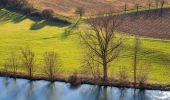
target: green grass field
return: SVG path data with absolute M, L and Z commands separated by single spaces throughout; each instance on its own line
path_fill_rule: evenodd
M 17 13 L 12 12 L 2 9 L 0 12 L 0 65 L 2 69 L 5 62 L 5 59 L 7 59 L 11 51 L 15 51 L 19 53 L 21 48 L 26 46 L 30 46 L 36 55 L 36 65 L 35 72 L 38 73 L 42 72 L 43 66 L 43 53 L 47 51 L 56 51 L 59 55 L 61 60 L 62 66 L 62 73 L 69 74 L 81 70 L 81 64 L 83 57 L 84 49 L 80 41 L 80 38 L 78 34 L 80 30 L 75 30 L 65 34 L 65 30 L 70 26 L 59 23 L 50 23 L 43 21 L 39 21 L 31 18 L 27 18 L 24 16 Z M 151 73 L 149 78 L 149 82 L 154 83 L 168 84 L 170 81 L 170 72 L 169 74 L 170 66 L 170 40 L 163 40 L 148 38 L 141 38 L 141 49 L 139 55 L 139 66 L 143 65 L 147 65 L 151 68 Z M 120 66 L 124 66 L 128 67 L 130 75 L 132 78 L 133 68 L 133 47 L 134 41 L 133 36 L 125 35 L 120 34 L 124 39 L 124 47 L 119 58 L 112 63 L 109 68 L 109 74 L 116 77 L 118 71 Z M 83 30 L 83 25 L 79 27 Z

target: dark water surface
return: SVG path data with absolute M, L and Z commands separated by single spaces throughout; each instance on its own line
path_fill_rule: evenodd
M 76 87 L 70 85 L 62 82 L 55 82 L 54 84 L 50 84 L 50 82 L 44 81 L 36 81 L 30 82 L 29 80 L 21 79 L 16 79 L 0 77 L 0 100 L 170 100 L 170 92 L 165 91 L 151 90 L 137 90 L 124 88 L 124 89 L 114 87 L 110 87 L 106 88 L 97 86 L 89 85 L 83 85 Z

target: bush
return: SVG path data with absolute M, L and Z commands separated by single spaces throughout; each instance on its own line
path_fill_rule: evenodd
M 77 73 L 75 73 L 68 78 L 68 82 L 69 82 L 73 85 L 79 85 L 80 83 L 78 79 Z
M 124 82 L 128 81 L 129 76 L 127 67 L 123 66 L 121 66 L 118 73 L 119 78 L 120 82 Z
M 49 20 L 53 18 L 54 11 L 51 9 L 44 9 L 42 12 L 42 16 L 45 20 Z
M 146 83 L 146 82 L 148 79 L 149 73 L 150 71 L 148 66 L 144 65 L 143 66 L 142 65 L 138 71 L 137 78 L 137 79 L 140 85 L 141 83 L 141 85 L 145 83 Z

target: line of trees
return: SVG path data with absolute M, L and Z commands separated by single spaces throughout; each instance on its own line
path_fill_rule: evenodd
M 16 52 L 12 52 L 9 56 L 5 63 L 4 64 L 4 70 L 6 73 L 11 72 L 12 72 L 15 78 L 17 75 L 18 70 L 19 68 L 22 69 L 26 69 L 28 73 L 28 74 L 31 81 L 33 77 L 33 73 L 35 72 L 36 63 L 35 58 L 35 54 L 31 49 L 30 47 L 20 48 L 20 52 L 18 55 Z M 49 51 L 51 52 L 45 52 L 44 55 L 43 59 L 44 71 L 47 76 L 48 76 L 50 81 L 53 82 L 54 82 L 56 74 L 58 73 L 60 66 L 61 68 L 61 63 L 60 63 L 58 54 L 53 51 Z
M 122 26 L 120 25 L 123 23 L 126 16 L 124 17 L 121 15 L 117 15 L 107 14 L 107 16 L 103 17 L 91 18 L 90 19 L 85 21 L 88 26 L 88 31 L 86 31 L 80 34 L 80 36 L 82 40 L 85 45 L 86 50 L 87 48 L 87 52 L 85 55 L 83 62 L 84 63 L 83 67 L 85 67 L 91 74 L 94 78 L 96 80 L 102 79 L 104 83 L 105 82 L 108 82 L 108 70 L 109 64 L 111 64 L 119 55 L 122 49 L 123 45 L 123 43 L 121 39 L 115 36 L 115 33 L 118 32 L 118 28 Z M 133 73 L 134 79 L 133 77 L 135 87 L 137 83 L 142 84 L 143 84 L 148 80 L 149 74 L 150 73 L 149 66 L 146 65 L 138 66 L 138 61 L 139 61 L 138 57 L 140 50 L 140 40 L 138 36 L 135 36 L 134 40 L 133 57 Z M 118 74 L 119 78 L 122 83 L 128 80 L 129 74 L 126 67 L 125 66 L 121 66 L 119 71 Z M 160 2 L 160 13 L 161 17 L 163 13 L 163 7 L 166 1 L 162 0 Z M 136 3 L 136 15 L 134 16 L 138 17 L 138 14 L 140 6 Z M 125 3 L 124 11 L 127 12 L 127 3 Z M 149 0 L 148 8 L 150 11 L 151 7 L 151 3 Z M 159 2 L 158 5 L 159 7 Z M 103 72 L 100 71 L 102 70 Z
M 102 79 L 102 81 L 107 83 L 109 80 L 108 71 L 108 67 L 110 66 L 114 66 L 112 62 L 116 59 L 117 59 L 123 48 L 123 41 L 121 38 L 117 37 L 116 36 L 116 32 L 118 32 L 117 28 L 120 27 L 123 22 L 123 17 L 119 15 L 114 16 L 110 15 L 106 16 L 108 17 L 103 17 L 91 19 L 87 20 L 86 22 L 88 26 L 88 31 L 86 31 L 80 34 L 80 36 L 82 40 L 85 45 L 86 50 L 87 48 L 87 52 L 85 55 L 83 63 L 84 63 L 83 67 L 86 68 L 86 71 L 90 72 L 94 79 L 94 80 L 98 81 L 96 80 Z M 134 85 L 136 85 L 138 83 L 142 84 L 146 82 L 148 78 L 149 70 L 147 71 L 142 70 L 148 68 L 148 66 L 141 66 L 141 68 L 139 68 L 137 67 L 138 61 L 139 60 L 138 57 L 140 50 L 140 41 L 138 37 L 135 37 L 134 40 L 134 48 L 132 49 L 133 53 L 133 60 L 134 66 L 133 64 L 134 74 Z M 119 71 L 118 74 L 120 81 L 122 84 L 127 82 L 128 81 L 128 77 L 130 76 L 126 67 L 125 66 L 121 66 Z M 102 70 L 103 72 L 100 71 Z

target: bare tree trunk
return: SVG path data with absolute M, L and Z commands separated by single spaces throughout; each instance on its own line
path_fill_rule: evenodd
M 160 13 L 161 18 L 163 14 L 163 9 L 165 2 L 164 0 L 161 0 L 161 4 Z
M 127 3 L 125 1 L 124 9 L 125 15 L 127 11 Z
M 135 49 L 134 56 L 134 85 L 136 85 L 136 72 L 137 60 L 137 53 Z
M 103 81 L 107 81 L 108 77 L 107 72 L 107 64 L 105 60 L 103 62 L 103 70 L 104 72 Z
M 29 72 L 29 76 L 32 81 L 32 69 L 30 67 Z
M 136 76 L 137 64 L 137 56 L 139 49 L 139 41 L 138 37 L 135 37 L 135 41 L 134 52 L 134 60 L 133 58 L 134 62 L 134 67 L 133 65 L 134 69 L 134 87 L 136 84 L 136 82 L 137 78 L 136 80 L 137 76 L 136 78 L 137 74 Z

